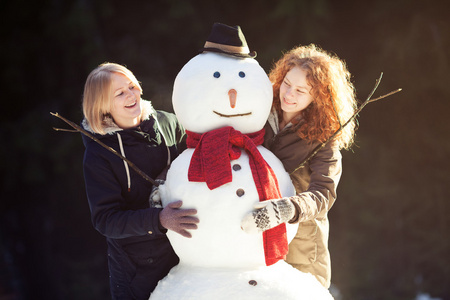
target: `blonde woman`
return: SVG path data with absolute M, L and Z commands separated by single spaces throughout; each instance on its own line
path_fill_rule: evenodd
M 178 258 L 174 252 L 165 234 L 168 228 L 187 237 L 191 236 L 186 229 L 195 229 L 198 221 L 194 216 L 196 210 L 180 210 L 181 201 L 175 202 L 164 208 L 150 207 L 148 199 L 153 186 L 133 170 L 128 164 L 93 140 L 83 135 L 83 141 L 86 147 L 83 164 L 86 189 L 94 227 L 106 237 L 107 244 L 111 294 L 113 299 L 147 299 L 159 280 L 163 278 L 173 266 L 178 263 Z M 83 98 L 83 127 L 108 146 L 120 153 L 151 177 L 156 178 L 171 162 L 178 154 L 185 132 L 173 114 L 154 110 L 150 102 L 141 99 L 142 89 L 139 83 L 131 71 L 119 64 L 106 63 L 99 66 L 90 73 L 86 81 Z
M 327 214 L 336 199 L 336 190 L 342 172 L 340 150 L 349 148 L 352 144 L 355 130 L 355 123 L 351 122 L 334 138 L 300 169 L 300 164 L 310 155 L 317 146 L 326 141 L 352 116 L 356 108 L 355 91 L 350 79 L 350 74 L 342 60 L 314 45 L 297 47 L 286 53 L 274 66 L 269 75 L 274 91 L 274 99 L 272 111 L 267 122 L 264 146 L 273 152 L 282 162 L 296 189 L 296 196 L 283 199 L 268 200 L 266 206 L 251 213 L 253 222 L 247 222 L 243 229 L 248 231 L 257 230 L 263 231 L 276 226 L 282 222 L 299 223 L 299 228 L 296 236 L 290 244 L 286 261 L 301 271 L 313 274 L 328 289 L 331 279 L 330 256 L 328 249 L 329 224 Z M 278 222 L 276 216 L 280 217 Z

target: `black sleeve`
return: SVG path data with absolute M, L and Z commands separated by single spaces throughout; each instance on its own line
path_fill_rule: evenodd
M 111 155 L 99 145 L 95 144 L 91 144 L 86 149 L 83 164 L 86 189 L 88 199 L 91 212 L 91 218 L 94 226 L 102 235 L 112 238 L 124 238 L 132 236 L 140 236 L 145 235 L 151 232 L 154 234 L 163 234 L 159 228 L 159 213 L 161 209 L 154 208 L 150 208 L 135 210 L 122 210 L 121 205 L 123 198 L 121 192 L 121 186 L 110 163 Z

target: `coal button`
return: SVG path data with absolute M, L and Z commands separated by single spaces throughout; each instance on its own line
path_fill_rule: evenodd
M 238 171 L 241 170 L 241 166 L 238 164 L 234 164 L 236 165 L 232 165 L 234 166 L 232 167 L 234 171 Z
M 257 285 L 257 281 L 253 280 L 250 280 L 249 283 L 250 285 L 255 286 Z
M 237 190 L 236 193 L 239 197 L 243 196 L 245 193 L 245 191 L 241 188 Z

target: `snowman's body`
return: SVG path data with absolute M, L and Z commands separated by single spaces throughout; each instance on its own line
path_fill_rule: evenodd
M 180 157 L 174 161 L 169 171 L 165 185 L 167 192 L 164 196 L 164 203 L 179 199 L 183 200 L 183 207 L 197 209 L 200 222 L 197 230 L 192 231 L 192 239 L 188 239 L 174 232 L 169 231 L 168 236 L 174 249 L 183 249 L 177 252 L 182 264 L 202 267 L 225 268 L 258 267 L 265 264 L 262 234 L 248 234 L 243 231 L 240 226 L 241 221 L 246 214 L 253 209 L 253 205 L 260 200 L 251 173 L 248 155 L 243 151 L 239 159 L 231 161 L 232 170 L 233 181 L 211 191 L 204 182 L 188 182 L 188 171 L 193 149 L 188 149 L 182 153 Z M 294 192 L 291 182 L 280 161 L 269 151 L 260 145 L 258 148 L 277 175 L 281 187 L 282 195 L 291 196 Z M 295 234 L 297 226 L 289 225 L 294 228 L 289 232 Z
M 172 201 L 183 200 L 183 208 L 197 208 L 199 221 L 198 230 L 191 230 L 192 238 L 188 239 L 170 230 L 167 235 L 181 262 L 158 284 L 150 299 L 297 299 L 331 299 L 330 295 L 312 275 L 303 273 L 293 268 L 282 260 L 271 266 L 266 266 L 264 258 L 263 234 L 247 234 L 240 227 L 243 216 L 253 210 L 253 205 L 260 201 L 249 163 L 249 157 L 243 149 L 239 158 L 230 161 L 232 181 L 210 190 L 205 182 L 189 182 L 188 172 L 194 149 L 187 149 L 173 162 L 167 175 L 166 182 L 161 188 L 163 206 Z M 226 126 L 230 126 L 245 134 L 258 131 L 263 128 L 271 107 L 272 97 L 272 87 L 264 71 L 254 59 L 239 59 L 215 53 L 204 53 L 197 56 L 185 65 L 178 75 L 174 85 L 173 100 L 174 108 L 178 118 L 186 129 L 200 134 Z M 281 196 L 292 196 L 295 191 L 288 175 L 285 171 L 281 162 L 269 151 L 262 146 L 258 146 L 258 150 L 277 176 Z M 288 242 L 292 239 L 296 232 L 298 226 L 287 224 Z M 231 89 L 235 95 L 229 96 Z

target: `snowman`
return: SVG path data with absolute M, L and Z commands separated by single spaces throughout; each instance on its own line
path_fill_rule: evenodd
M 150 300 L 188 299 L 332 299 L 331 295 L 312 275 L 300 272 L 283 261 L 288 249 L 288 243 L 295 235 L 298 226 L 283 222 L 277 226 L 264 232 L 248 233 L 241 228 L 241 222 L 261 201 L 292 196 L 295 192 L 289 177 L 280 161 L 268 150 L 261 146 L 264 135 L 263 128 L 271 108 L 273 93 L 271 84 L 266 74 L 255 59 L 256 53 L 250 52 L 242 32 L 239 26 L 232 27 L 216 23 L 202 51 L 185 65 L 176 77 L 173 90 L 173 105 L 175 113 L 188 134 L 188 148 L 171 164 L 165 183 L 159 187 L 163 206 L 173 201 L 183 200 L 183 208 L 196 208 L 200 222 L 197 230 L 191 230 L 192 238 L 187 238 L 168 230 L 167 235 L 180 261 L 158 285 L 151 296 Z

